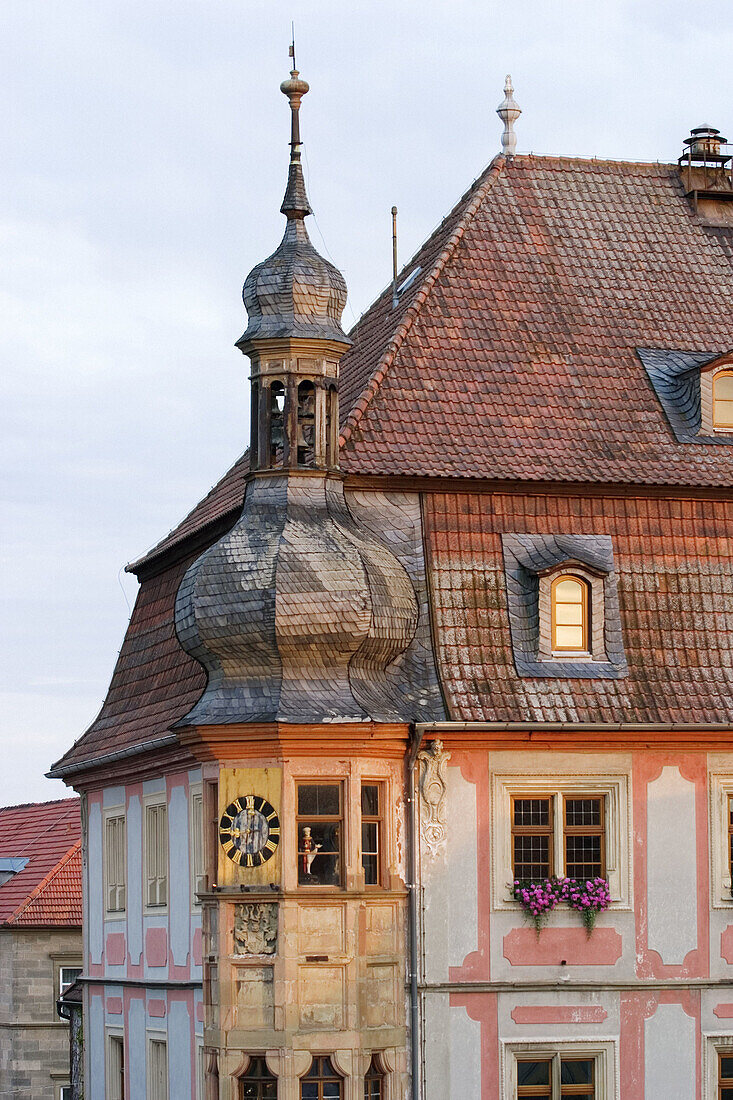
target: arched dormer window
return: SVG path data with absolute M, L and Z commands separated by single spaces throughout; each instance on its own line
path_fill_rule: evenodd
M 550 594 L 551 610 L 552 652 L 587 652 L 589 648 L 589 624 L 590 612 L 589 587 L 586 581 L 576 575 L 565 573 L 558 576 L 552 581 Z
M 271 1074 L 266 1064 L 265 1058 L 261 1056 L 252 1056 L 246 1073 L 239 1078 L 239 1100 L 277 1100 L 277 1078 Z
M 314 1056 L 310 1070 L 300 1080 L 300 1100 L 343 1100 L 343 1079 L 336 1071 L 329 1057 Z
M 713 427 L 715 431 L 733 432 L 733 370 L 722 370 L 714 375 L 712 383 Z

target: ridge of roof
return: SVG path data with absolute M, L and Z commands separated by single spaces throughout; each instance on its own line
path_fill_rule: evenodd
M 79 796 L 71 796 L 65 798 L 48 800 L 35 802 L 30 802 L 0 806 L 0 815 L 8 811 L 27 809 L 45 806 L 58 805 L 64 803 L 79 803 Z
M 429 294 L 477 211 L 504 167 L 507 158 L 499 153 L 490 163 L 480 180 L 473 198 L 464 212 L 449 239 L 424 279 L 396 330 L 349 413 L 343 429 L 340 434 L 340 446 L 344 446 L 351 437 L 360 420 L 378 392 L 379 388 Z M 450 215 L 446 215 L 428 241 L 437 233 Z
M 81 850 L 81 839 L 79 839 L 44 877 L 10 916 L 6 919 L 5 924 L 17 924 L 22 923 L 21 919 L 24 912 L 36 903 L 44 892 L 53 885 L 54 880 L 64 871 L 69 863 Z M 80 879 L 78 900 L 81 904 L 81 881 Z

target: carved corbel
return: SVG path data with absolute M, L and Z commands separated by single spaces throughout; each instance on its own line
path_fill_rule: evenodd
M 422 835 L 431 853 L 435 855 L 446 839 L 446 826 L 445 809 L 447 785 L 447 763 L 450 758 L 450 753 L 444 750 L 443 743 L 436 739 L 430 744 L 429 748 L 421 751 L 418 755 L 420 769 L 419 788 L 423 806 L 425 812 L 422 823 Z

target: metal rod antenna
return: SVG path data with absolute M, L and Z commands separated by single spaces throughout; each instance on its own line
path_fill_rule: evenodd
M 291 21 L 291 44 L 289 50 L 289 54 L 292 59 L 292 68 L 295 69 L 297 68 L 296 64 L 295 55 L 295 42 L 294 25 L 294 21 Z
M 394 309 L 398 306 L 397 284 L 398 263 L 397 252 L 397 207 L 393 206 L 391 210 L 392 220 L 392 266 L 393 270 L 392 285 L 392 303 Z

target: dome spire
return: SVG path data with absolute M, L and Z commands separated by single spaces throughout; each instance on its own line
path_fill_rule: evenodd
M 290 161 L 287 186 L 281 209 L 288 219 L 301 219 L 312 213 L 308 200 L 302 172 L 299 115 L 301 99 L 310 90 L 307 82 L 299 78 L 299 73 L 295 65 L 295 42 L 294 37 L 289 51 L 293 66 L 289 79 L 281 83 L 280 89 L 288 98 L 291 111 L 291 122 Z

